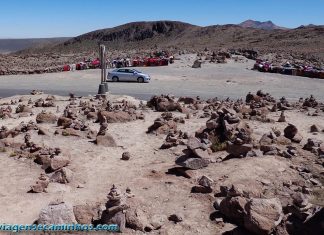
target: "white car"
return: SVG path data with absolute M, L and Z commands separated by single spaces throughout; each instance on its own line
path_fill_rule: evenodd
M 126 81 L 130 81 L 142 83 L 146 82 L 147 83 L 151 80 L 150 76 L 139 71 L 134 69 L 124 68 L 117 68 L 119 69 L 115 69 L 110 72 L 108 72 L 107 79 L 107 81 L 118 82 Z

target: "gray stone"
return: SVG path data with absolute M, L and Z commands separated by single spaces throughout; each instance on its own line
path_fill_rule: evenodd
M 199 158 L 190 158 L 182 162 L 178 163 L 178 165 L 194 170 L 200 169 L 208 166 L 210 162 L 209 159 Z
M 200 148 L 202 144 L 201 142 L 198 138 L 194 137 L 189 137 L 187 144 L 187 147 L 192 150 Z

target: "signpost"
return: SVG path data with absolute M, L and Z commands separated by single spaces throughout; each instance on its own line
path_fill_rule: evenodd
M 104 45 L 100 45 L 99 50 L 99 54 L 101 69 L 101 83 L 99 85 L 98 92 L 98 96 L 105 96 L 108 91 L 108 83 L 106 81 L 106 62 L 105 47 Z

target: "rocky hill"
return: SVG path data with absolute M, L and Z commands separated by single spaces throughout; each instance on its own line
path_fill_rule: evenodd
M 309 58 L 316 57 L 323 61 L 324 55 L 324 26 L 312 26 L 293 29 L 278 29 L 268 30 L 249 27 L 244 27 L 237 25 L 217 25 L 202 27 L 181 22 L 169 21 L 156 21 L 152 22 L 140 22 L 130 23 L 112 28 L 98 30 L 81 35 L 54 46 L 49 46 L 38 49 L 27 50 L 20 53 L 68 53 L 91 52 L 97 52 L 98 44 L 102 43 L 106 45 L 109 51 L 130 51 L 137 52 L 141 50 L 161 49 L 199 51 L 207 47 L 211 50 L 238 48 L 254 49 L 260 51 L 260 53 L 283 53 L 289 56 L 291 54 Z

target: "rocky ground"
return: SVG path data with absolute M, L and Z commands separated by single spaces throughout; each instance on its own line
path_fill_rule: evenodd
M 92 97 L 77 97 L 72 94 L 68 97 L 49 95 L 34 91 L 32 95 L 16 96 L 0 99 L 0 164 L 4 167 L 0 173 L 3 180 L 0 189 L 0 220 L 4 223 L 93 223 L 118 223 L 124 234 L 321 234 L 324 228 L 323 190 L 324 176 L 324 128 L 323 124 L 324 104 L 316 101 L 316 97 L 305 97 L 296 102 L 289 102 L 284 98 L 277 100 L 270 95 L 259 91 L 236 101 L 215 99 L 203 100 L 198 97 L 153 96 L 147 103 L 128 96 L 109 96 L 105 99 Z

